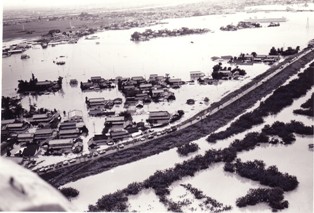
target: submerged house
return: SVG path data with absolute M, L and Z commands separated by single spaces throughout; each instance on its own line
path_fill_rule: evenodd
M 191 71 L 190 74 L 190 79 L 192 80 L 196 80 L 200 78 L 202 78 L 206 75 L 202 72 L 200 71 Z
M 71 152 L 73 145 L 73 139 L 54 139 L 56 140 L 51 140 L 48 142 L 49 150 L 53 152 L 60 152 L 67 153 Z
M 27 131 L 30 126 L 28 123 L 24 122 L 19 122 L 17 123 L 11 123 L 4 125 L 2 125 L 1 132 L 1 137 L 7 136 L 13 133 L 17 134 L 19 133 L 23 133 Z
M 149 119 L 148 117 L 147 122 L 151 124 L 153 126 L 160 126 L 169 124 L 170 120 L 170 116 L 169 112 L 165 111 L 152 111 L 150 112 L 149 113 Z
M 60 139 L 75 138 L 76 138 L 80 135 L 80 131 L 77 129 L 68 129 L 64 130 L 59 130 L 59 133 L 58 134 Z
M 22 145 L 24 144 L 33 142 L 34 136 L 34 134 L 32 133 L 22 133 L 17 135 L 17 139 L 18 143 Z
M 168 81 L 169 85 L 173 88 L 180 88 L 180 87 L 183 83 L 181 79 L 177 78 L 175 79 L 169 79 Z
M 105 106 L 105 99 L 103 98 L 91 98 L 87 100 L 87 103 L 88 107 L 103 106 Z
M 153 88 L 151 87 L 154 86 L 150 83 L 146 83 L 144 84 L 140 84 L 139 87 L 142 91 L 148 90 L 147 91 Z
M 131 77 L 131 80 L 137 82 L 137 84 L 145 83 L 146 81 L 144 77 L 140 76 L 134 76 L 136 77 Z
M 130 137 L 129 132 L 126 130 L 122 129 L 118 129 L 116 130 L 110 131 L 110 136 L 113 141 L 125 140 L 126 139 Z
M 123 129 L 125 127 L 126 123 L 124 117 L 125 116 L 118 116 L 114 117 L 107 117 L 105 121 L 105 125 L 111 126 L 111 128 L 116 128 L 120 129 L 119 128 Z
M 77 122 L 82 122 L 83 120 L 83 114 L 81 110 L 73 110 L 68 113 L 68 118 L 70 121 Z
M 36 125 L 38 125 L 40 123 L 48 123 L 52 122 L 55 117 L 55 116 L 51 114 L 53 113 L 47 112 L 49 113 L 38 114 L 34 114 L 30 120 L 29 120 L 31 124 Z
M 53 135 L 53 130 L 51 129 L 37 129 L 35 133 L 34 134 L 34 140 L 37 141 L 42 141 L 52 137 Z

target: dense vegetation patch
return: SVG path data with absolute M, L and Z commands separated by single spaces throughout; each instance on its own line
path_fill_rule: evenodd
M 310 99 L 308 99 L 305 103 L 304 102 L 301 106 L 302 109 L 297 109 L 293 111 L 293 113 L 301 115 L 309 116 L 314 117 L 313 106 L 314 108 L 314 93 L 313 93 Z
M 207 139 L 208 142 L 215 142 L 229 137 L 233 135 L 244 131 L 256 125 L 263 123 L 263 117 L 272 114 L 276 114 L 286 107 L 292 104 L 294 99 L 296 99 L 306 94 L 306 93 L 314 84 L 314 67 L 309 67 L 302 73 L 298 74 L 299 78 L 292 80 L 289 84 L 280 87 L 274 91 L 274 93 L 263 102 L 260 103 L 259 107 L 252 112 L 247 113 L 241 116 L 235 121 L 231 123 L 230 127 L 223 131 L 211 134 Z
M 214 212 L 219 212 L 229 210 L 231 210 L 232 207 L 228 205 L 226 205 L 226 206 L 214 199 L 208 196 L 204 195 L 204 193 L 200 190 L 196 188 L 195 188 L 190 184 L 179 184 L 193 194 L 196 199 L 200 200 L 204 200 L 203 203 L 203 204 L 206 208 L 207 211 Z
M 248 194 L 243 197 L 238 198 L 236 201 L 236 205 L 241 208 L 250 205 L 255 205 L 259 203 L 264 202 L 268 204 L 273 210 L 274 211 L 283 209 L 288 207 L 289 204 L 287 200 L 283 201 L 284 197 L 283 195 L 284 191 L 280 188 L 276 187 L 276 188 L 267 189 L 263 188 L 251 189 L 249 190 Z
M 89 205 L 88 208 L 90 212 L 102 211 L 111 212 L 120 212 L 127 211 L 127 207 L 128 207 L 126 203 L 128 200 L 127 196 L 121 191 L 116 191 L 116 192 L 106 195 L 105 195 L 99 199 L 96 203 L 96 205 Z
M 183 145 L 177 148 L 177 153 L 178 151 L 179 155 L 183 156 L 187 156 L 189 153 L 196 152 L 199 148 L 199 146 L 195 143 L 189 143 L 184 145 Z
M 293 190 L 297 187 L 299 182 L 295 176 L 292 176 L 286 173 L 284 174 L 278 171 L 278 168 L 275 166 L 271 166 L 267 168 L 265 168 L 265 164 L 263 161 L 257 160 L 245 162 L 240 162 L 242 161 L 238 158 L 234 164 L 229 164 L 228 168 L 230 169 L 224 171 L 233 172 L 230 170 L 231 166 L 235 172 L 241 176 L 255 181 L 259 181 L 261 183 L 260 184 L 272 187 L 279 187 L 285 191 L 289 191 Z
M 69 199 L 72 198 L 74 198 L 78 196 L 79 195 L 79 191 L 78 190 L 71 187 L 65 187 L 60 189 L 59 189 L 62 194 Z
M 276 135 L 282 138 L 282 139 L 285 144 L 289 144 L 295 141 L 295 136 L 292 134 L 295 133 L 303 135 L 313 135 L 313 126 L 305 126 L 303 123 L 295 121 L 291 121 L 291 122 L 286 124 L 282 122 L 277 121 L 272 125 L 265 125 L 265 126 L 262 130 L 262 132 L 268 135 Z

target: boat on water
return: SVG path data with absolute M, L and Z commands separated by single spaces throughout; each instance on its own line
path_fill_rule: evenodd
M 77 85 L 78 83 L 77 79 L 70 79 L 70 85 Z
M 65 61 L 57 61 L 56 64 L 59 65 L 64 65 L 65 63 Z
M 88 40 L 95 40 L 100 38 L 97 36 L 92 36 L 90 37 L 86 36 L 85 39 Z
M 42 42 L 41 45 L 43 49 L 47 48 L 48 47 L 48 43 L 46 42 Z
M 96 42 L 96 45 L 99 45 L 100 43 L 101 42 Z
M 26 59 L 30 58 L 30 56 L 26 54 L 22 54 L 21 57 L 21 59 Z
M 279 23 L 275 23 L 271 22 L 268 26 L 269 27 L 279 27 L 281 25 Z

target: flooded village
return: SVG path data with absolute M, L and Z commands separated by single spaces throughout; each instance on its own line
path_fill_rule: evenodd
M 28 21 L 8 19 L 9 11 L 4 17 L 4 36 L 2 56 L 1 156 L 34 173 L 66 197 L 78 211 L 153 211 L 240 212 L 244 210 L 267 212 L 273 211 L 292 212 L 300 210 L 308 213 L 313 206 L 313 151 L 313 87 L 313 65 L 314 59 L 312 3 L 291 4 L 273 11 L 275 5 L 269 5 L 269 9 L 246 6 L 242 1 L 238 3 L 235 10 L 229 9 L 235 4 L 228 1 L 220 7 L 200 10 L 200 7 L 211 3 L 180 4 L 173 6 L 111 11 L 78 10 L 68 15 L 39 16 Z M 41 25 L 50 24 L 54 27 L 33 29 L 31 23 Z M 258 195 L 264 199 L 249 200 Z M 10 30 L 17 32 L 10 37 Z M 284 160 L 294 166 L 289 167 Z M 58 25 L 62 21 L 66 26 Z M 111 184 L 99 184 L 104 181 Z

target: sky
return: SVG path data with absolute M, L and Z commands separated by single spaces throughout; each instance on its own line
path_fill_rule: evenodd
M 95 5 L 104 6 L 110 8 L 123 8 L 139 6 L 157 6 L 179 4 L 186 3 L 201 2 L 206 0 L 3 0 L 4 1 L 3 5 L 4 9 L 15 9 L 38 8 L 44 8 L 63 7 L 67 7 L 71 6 L 78 7 Z M 214 1 L 212 0 L 208 0 L 206 1 Z

